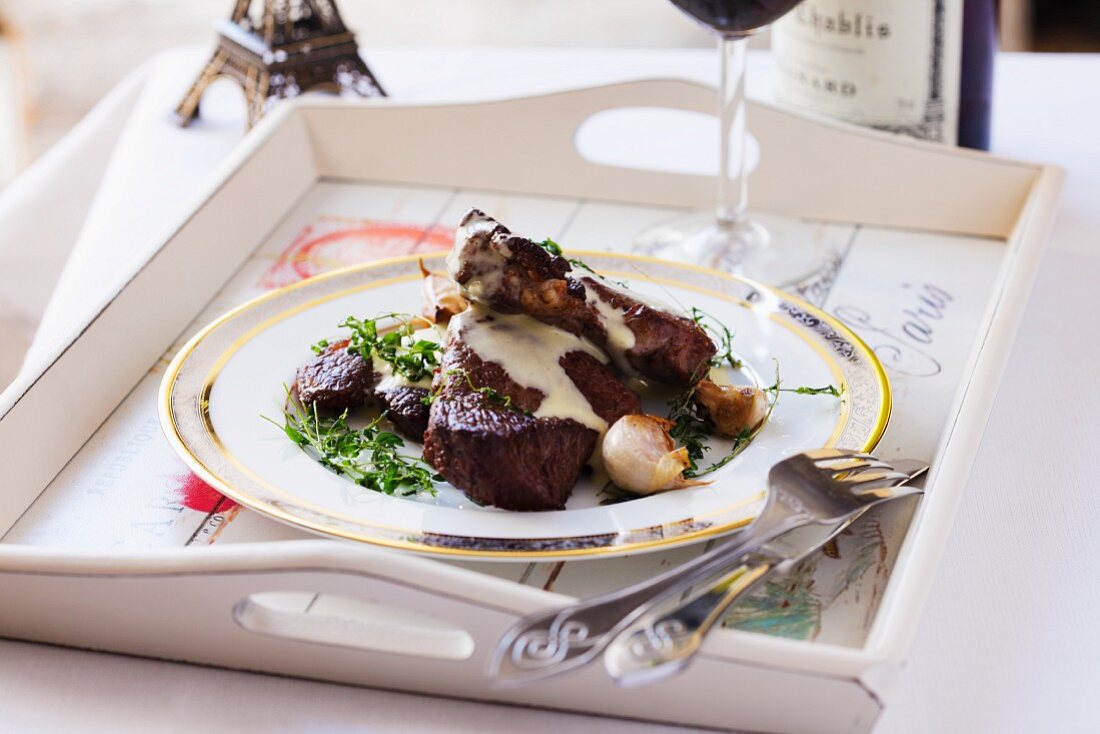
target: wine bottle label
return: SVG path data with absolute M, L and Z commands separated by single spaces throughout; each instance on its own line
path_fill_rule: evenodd
M 772 26 L 772 47 L 777 66 L 776 97 L 782 103 L 864 125 L 954 145 L 956 137 L 961 61 L 963 0 L 806 0 Z

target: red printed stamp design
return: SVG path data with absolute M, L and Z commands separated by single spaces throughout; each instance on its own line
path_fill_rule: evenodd
M 193 473 L 186 473 L 176 477 L 178 497 L 180 504 L 189 509 L 204 513 L 209 513 L 217 511 L 226 511 L 236 506 L 236 502 L 226 497 L 212 487 L 207 484 L 199 477 Z
M 371 220 L 360 220 L 322 216 L 304 228 L 259 281 L 259 286 L 266 289 L 281 287 L 333 269 L 398 256 L 434 252 L 449 249 L 453 241 L 453 229 L 436 226 L 426 227 L 419 225 Z

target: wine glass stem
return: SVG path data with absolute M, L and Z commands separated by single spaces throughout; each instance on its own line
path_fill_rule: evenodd
M 744 221 L 747 209 L 747 196 L 746 143 L 745 72 L 748 37 L 720 36 L 718 42 L 721 61 L 721 77 L 719 93 L 720 147 L 717 214 L 718 224 L 725 228 L 731 228 Z

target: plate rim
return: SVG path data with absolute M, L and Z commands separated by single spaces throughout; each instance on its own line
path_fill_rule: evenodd
M 619 556 L 690 544 L 744 527 L 754 520 L 753 516 L 676 535 L 609 545 L 552 549 L 494 549 L 458 547 L 372 536 L 324 524 L 283 509 L 238 489 L 211 471 L 186 443 L 174 418 L 172 396 L 180 371 L 196 348 L 213 332 L 239 315 L 295 290 L 354 273 L 425 260 L 443 258 L 447 252 L 431 252 L 380 259 L 339 268 L 263 293 L 223 313 L 197 331 L 172 358 L 161 381 L 158 392 L 158 417 L 163 432 L 174 452 L 205 482 L 237 503 L 280 522 L 325 536 L 428 555 L 500 561 L 545 560 Z M 795 305 L 834 328 L 853 344 L 867 360 L 882 396 L 869 438 L 858 451 L 870 452 L 879 444 L 890 422 L 893 402 L 890 383 L 884 367 L 872 349 L 855 332 L 833 315 L 793 294 L 742 276 L 688 263 L 681 263 L 633 253 L 567 249 L 569 254 L 651 263 L 722 278 L 766 292 Z M 746 501 L 750 502 L 763 495 L 766 489 Z M 590 536 L 574 536 L 578 541 Z M 460 537 L 475 540 L 473 536 L 456 536 Z

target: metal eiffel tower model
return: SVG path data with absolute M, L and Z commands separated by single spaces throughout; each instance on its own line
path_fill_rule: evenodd
M 231 18 L 220 23 L 217 49 L 176 109 L 181 126 L 186 126 L 198 115 L 201 98 L 210 83 L 222 76 L 236 80 L 243 89 L 247 107 L 247 122 L 249 129 L 264 115 L 271 99 L 293 97 L 311 89 L 325 89 L 336 92 L 350 91 L 363 96 L 385 96 L 385 92 L 359 55 L 354 35 L 344 24 L 332 0 L 237 0 Z M 248 12 L 253 5 L 258 6 L 259 13 Z

